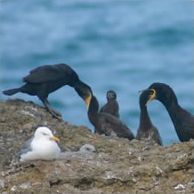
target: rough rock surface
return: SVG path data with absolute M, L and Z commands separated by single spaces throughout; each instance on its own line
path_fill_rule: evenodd
M 19 100 L 0 102 L 0 193 L 5 194 L 13 193 L 30 194 L 54 194 L 58 193 L 65 194 L 108 194 L 112 193 L 116 194 L 135 193 L 142 194 L 146 193 L 153 194 L 157 193 L 165 194 L 184 193 L 189 194 L 194 193 L 194 141 L 176 144 L 166 147 L 161 147 L 157 145 L 135 140 L 131 141 L 121 138 L 100 136 L 91 133 L 89 129 L 83 126 L 78 127 L 65 122 L 54 119 L 42 108 L 32 103 Z M 47 125 L 56 131 L 56 135 L 61 138 L 60 145 L 67 155 L 64 159 L 52 161 L 35 161 L 28 163 L 18 163 L 16 159 L 17 153 L 21 146 L 33 133 L 37 126 L 43 124 Z M 95 146 L 97 152 L 89 153 L 81 153 L 77 152 L 83 144 L 91 144 Z

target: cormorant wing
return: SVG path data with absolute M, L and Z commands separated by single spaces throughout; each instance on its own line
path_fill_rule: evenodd
M 101 129 L 105 130 L 105 135 L 107 131 L 110 135 L 111 130 L 112 131 L 117 134 L 118 137 L 121 137 L 130 139 L 134 139 L 134 136 L 128 127 L 117 118 L 109 114 L 105 113 L 100 113 L 99 121 L 101 126 Z
M 99 112 L 103 112 L 108 113 L 119 118 L 119 107 L 118 102 L 114 100 L 115 101 L 108 102 L 101 108 Z
M 189 137 L 191 138 L 189 139 L 194 139 L 194 116 L 193 115 L 189 115 L 191 116 L 187 119 L 188 118 L 184 118 L 184 121 L 182 123 L 182 128 L 184 129 L 183 133 Z
M 25 77 L 23 79 L 24 82 L 35 83 L 40 83 L 54 81 L 64 80 L 64 82 L 69 82 L 74 79 L 78 79 L 78 75 L 76 73 L 72 68 L 65 64 L 58 64 L 56 65 L 46 65 L 38 67 L 30 71 L 29 75 L 28 75 Z

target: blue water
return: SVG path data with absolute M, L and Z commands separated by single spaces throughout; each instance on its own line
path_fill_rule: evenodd
M 138 91 L 147 87 L 153 82 L 158 81 L 167 83 L 173 87 L 182 106 L 194 114 L 194 94 L 193 90 L 194 82 L 193 74 L 194 70 L 193 59 L 193 3 L 189 0 L 76 0 L 0 0 L 0 90 L 16 87 L 22 84 L 21 78 L 27 74 L 29 70 L 40 65 L 49 64 L 54 64 L 63 62 L 71 65 L 80 76 L 80 78 L 91 86 L 101 105 L 105 103 L 105 94 L 108 89 L 114 89 L 117 93 L 120 106 L 120 111 L 121 119 L 136 133 L 139 121 Z M 49 99 L 53 107 L 62 113 L 64 119 L 74 124 L 83 125 L 93 128 L 89 122 L 87 117 L 86 108 L 83 102 L 76 94 L 73 89 L 67 86 L 50 95 Z M 178 141 L 178 139 L 170 119 L 165 109 L 158 101 L 149 104 L 149 111 L 152 121 L 159 129 L 163 140 L 165 144 L 170 144 Z M 24 94 L 18 94 L 10 98 L 21 98 L 27 100 L 31 100 L 39 104 L 42 104 L 36 97 L 32 97 Z M 5 100 L 9 97 L 0 94 L 0 100 Z

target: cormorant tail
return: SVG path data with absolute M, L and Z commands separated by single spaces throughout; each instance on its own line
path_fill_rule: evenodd
M 20 92 L 20 88 L 16 88 L 14 89 L 5 90 L 4 89 L 3 94 L 8 95 L 12 95 L 18 92 Z

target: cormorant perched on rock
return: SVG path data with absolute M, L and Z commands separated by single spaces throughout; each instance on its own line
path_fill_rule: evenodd
M 168 85 L 164 83 L 154 83 L 149 86 L 150 91 L 153 91 L 152 95 L 150 95 L 149 100 L 157 99 L 158 100 L 163 104 L 168 112 L 171 119 L 173 123 L 178 136 L 180 141 L 189 141 L 190 139 L 194 139 L 194 116 L 190 113 L 181 107 L 178 102 L 177 98 L 172 88 Z
M 117 118 L 107 113 L 99 112 L 99 106 L 98 102 L 96 98 L 93 94 L 91 89 L 89 86 L 85 85 L 85 87 L 82 87 L 76 88 L 77 93 L 83 98 L 87 105 L 88 109 L 88 118 L 95 128 L 95 132 L 99 134 L 104 134 L 108 136 L 113 135 L 115 135 L 119 137 L 128 138 L 129 140 L 134 139 L 134 136 L 130 129 Z
M 146 105 L 149 99 L 150 95 L 154 94 L 152 90 L 144 90 L 140 95 L 139 99 L 140 111 L 140 116 L 139 127 L 138 129 L 136 138 L 139 140 L 146 139 L 150 141 L 153 141 L 159 144 L 160 145 L 162 145 L 162 141 L 159 133 L 157 129 L 152 123 L 149 116 Z
M 98 112 L 99 106 L 98 102 L 95 96 L 92 96 L 91 99 L 88 110 L 88 118 L 95 128 L 96 133 L 100 134 L 104 134 L 108 136 L 113 135 L 115 135 L 119 137 L 128 138 L 129 140 L 134 139 L 134 136 L 129 128 L 116 117 L 110 114 L 101 112 L 102 113 Z
M 103 112 L 108 113 L 118 118 L 119 118 L 119 105 L 116 98 L 117 98 L 116 92 L 112 90 L 108 90 L 110 91 L 107 91 L 106 98 L 107 98 L 107 102 L 100 110 L 100 112 Z
M 6 90 L 2 92 L 6 95 L 12 95 L 18 92 L 26 93 L 27 94 L 37 96 L 42 102 L 47 110 L 48 111 L 50 112 L 53 117 L 58 118 L 58 114 L 54 110 L 50 108 L 48 100 L 48 95 L 53 92 L 65 85 L 68 85 L 72 87 L 81 87 L 85 84 L 79 79 L 79 77 L 77 74 L 69 65 L 65 64 L 58 64 L 54 65 L 46 65 L 38 67 L 30 71 L 29 75 L 23 78 L 23 82 L 25 82 L 25 84 L 18 88 Z

